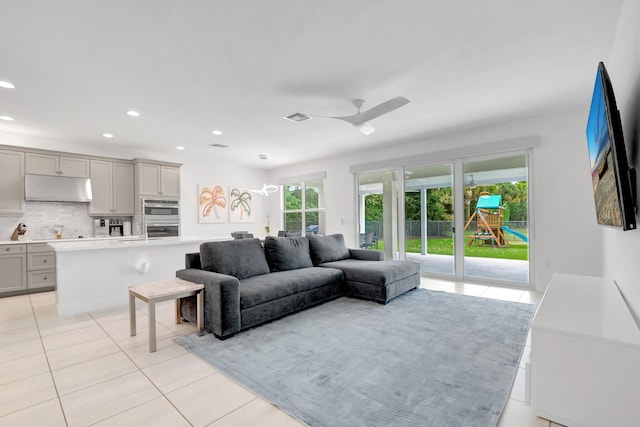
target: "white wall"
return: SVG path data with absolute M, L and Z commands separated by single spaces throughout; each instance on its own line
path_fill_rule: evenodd
M 252 198 L 253 204 L 253 222 L 238 224 L 198 224 L 198 184 L 221 185 L 227 188 L 234 186 L 256 189 L 261 188 L 266 178 L 266 171 L 234 165 L 227 163 L 216 163 L 215 159 L 196 157 L 197 158 L 186 157 L 181 172 L 181 194 L 182 234 L 191 236 L 210 235 L 230 237 L 231 232 L 237 230 L 246 230 L 258 237 L 263 237 L 265 233 L 264 228 L 267 224 L 268 206 L 268 197 L 253 193 Z
M 614 87 L 618 108 L 621 112 L 623 128 L 629 161 L 637 170 L 640 166 L 638 155 L 640 148 L 640 31 L 638 27 L 640 20 L 640 6 L 637 0 L 626 0 L 623 6 L 612 56 L 610 63 L 605 63 Z M 604 266 L 604 275 L 615 280 L 634 314 L 636 320 L 640 325 L 640 231 L 635 230 L 625 232 L 615 229 L 602 228 Z
M 535 135 L 540 138 L 540 146 L 535 149 L 531 174 L 533 192 L 532 197 L 534 232 L 533 274 L 536 288 L 542 290 L 553 272 L 600 275 L 603 269 L 600 248 L 600 228 L 596 225 L 595 210 L 591 185 L 585 133 L 588 105 L 578 111 L 564 112 L 440 136 L 427 137 L 411 142 L 366 150 L 308 162 L 271 171 L 268 182 L 277 182 L 280 178 L 322 171 L 326 171 L 326 191 L 327 233 L 343 233 L 350 247 L 356 244 L 357 231 L 355 193 L 355 180 L 348 167 L 353 165 L 483 144 Z M 279 200 L 272 198 L 270 212 L 279 212 Z

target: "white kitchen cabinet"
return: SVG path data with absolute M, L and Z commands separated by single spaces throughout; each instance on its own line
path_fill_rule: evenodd
M 56 283 L 56 256 L 54 250 L 50 246 L 45 243 L 35 243 L 33 244 L 27 244 L 27 261 L 26 265 L 27 285 L 28 289 L 48 288 L 55 287 Z
M 5 150 L 0 150 L 0 171 L 2 171 L 2 179 L 0 179 L 0 214 L 19 214 L 24 213 L 25 200 L 24 189 L 24 152 Z
M 129 163 L 113 162 L 98 160 L 91 160 L 91 178 L 93 198 L 89 206 L 89 211 L 90 215 L 121 215 L 129 216 L 134 214 L 134 165 Z
M 89 159 L 76 157 L 62 156 L 53 154 L 35 153 L 26 153 L 26 173 L 31 174 L 48 175 L 74 177 L 88 178 L 90 175 L 90 163 Z
M 180 171 L 179 167 L 158 164 L 144 163 L 136 163 L 137 172 L 138 196 L 147 196 L 176 197 L 180 197 Z
M 554 274 L 542 299 L 532 323 L 530 360 L 527 366 L 527 385 L 531 405 L 538 416 L 569 426 L 637 426 L 640 419 L 637 388 L 640 383 L 640 331 L 615 282 L 604 278 L 563 274 Z
M 25 290 L 27 286 L 26 273 L 26 244 L 7 244 L 5 245 L 0 245 L 0 294 L 15 291 Z

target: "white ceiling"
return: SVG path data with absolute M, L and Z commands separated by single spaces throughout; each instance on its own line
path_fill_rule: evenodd
M 589 103 L 598 60 L 607 60 L 612 48 L 622 0 L 400 0 L 339 0 L 321 1 L 299 0 L 132 0 L 0 0 L 0 79 L 15 83 L 16 89 L 0 89 L 0 114 L 16 118 L 14 122 L 0 122 L 0 131 L 41 136 L 91 145 L 135 146 L 139 150 L 164 151 L 168 156 L 193 155 L 236 161 L 265 168 L 492 123 L 577 107 Z M 346 122 L 319 117 L 297 125 L 281 117 L 299 111 L 314 115 L 346 115 L 356 112 L 350 100 L 363 97 L 366 109 L 396 96 L 408 97 L 411 103 L 371 122 L 378 131 L 366 137 Z M 133 119 L 124 113 L 133 108 L 142 116 Z M 226 149 L 210 149 L 211 142 L 229 145 Z M 104 132 L 114 133 L 115 139 L 102 138 Z M 216 137 L 210 132 L 218 128 L 225 133 Z M 178 144 L 187 148 L 182 154 L 175 149 Z M 269 160 L 259 160 L 258 154 L 266 154 Z

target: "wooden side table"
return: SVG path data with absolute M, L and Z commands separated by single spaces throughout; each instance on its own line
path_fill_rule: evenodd
M 149 331 L 149 352 L 156 352 L 156 336 L 155 305 L 156 303 L 173 299 L 176 301 L 176 323 L 182 323 L 180 304 L 180 299 L 186 297 L 196 295 L 197 301 L 197 326 L 199 335 L 202 335 L 204 330 L 203 314 L 204 302 L 203 293 L 204 285 L 187 281 L 177 278 L 133 286 L 129 286 L 130 336 L 136 336 L 135 297 L 147 303 L 148 303 Z

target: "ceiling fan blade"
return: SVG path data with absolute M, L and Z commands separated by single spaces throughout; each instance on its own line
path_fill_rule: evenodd
M 358 115 L 359 122 L 354 124 L 359 124 L 370 121 L 380 116 L 390 112 L 407 104 L 411 101 L 403 97 L 397 97 L 382 103 Z
M 355 126 L 361 123 L 362 121 L 361 119 L 362 113 L 352 115 L 348 116 L 329 116 L 328 118 L 336 119 L 340 120 L 345 121 Z

